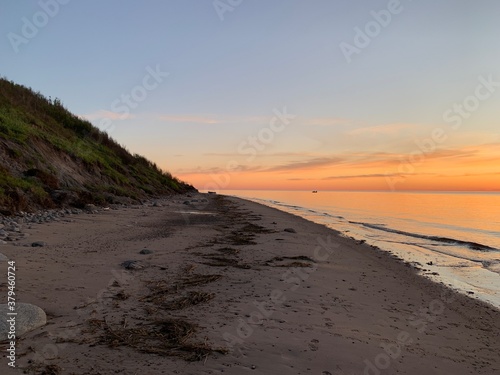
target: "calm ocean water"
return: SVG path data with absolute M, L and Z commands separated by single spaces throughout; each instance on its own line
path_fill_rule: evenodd
M 366 242 L 388 251 L 408 261 L 420 263 L 426 271 L 422 271 L 427 277 L 450 286 L 474 298 L 479 298 L 500 308 L 500 193 L 397 193 L 375 192 L 339 192 L 243 191 L 222 191 L 223 194 L 238 196 L 271 206 L 332 228 L 347 236 Z

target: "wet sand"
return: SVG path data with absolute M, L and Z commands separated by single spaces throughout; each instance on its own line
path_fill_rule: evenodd
M 4 344 L 0 361 L 1 373 L 64 374 L 279 374 L 493 374 L 500 373 L 500 311 L 418 276 L 412 267 L 377 249 L 338 235 L 335 231 L 278 210 L 240 199 L 201 194 L 163 199 L 160 206 L 137 206 L 75 216 L 70 220 L 37 225 L 24 230 L 31 235 L 20 244 L 43 240 L 48 246 L 37 248 L 2 244 L 0 252 L 16 262 L 18 302 L 37 304 L 46 311 L 49 324 L 26 335 L 18 341 L 17 371 L 8 368 Z M 0 295 L 6 296 L 5 276 L 0 282 Z M 6 276 L 6 264 L 3 260 L 1 273 Z

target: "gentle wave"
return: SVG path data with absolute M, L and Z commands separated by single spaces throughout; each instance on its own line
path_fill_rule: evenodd
M 349 223 L 361 225 L 370 228 L 403 235 L 416 238 L 425 239 L 433 241 L 441 242 L 449 244 L 459 245 L 467 247 L 472 250 L 479 251 L 500 251 L 500 250 L 494 248 L 489 246 L 474 242 L 466 241 L 444 237 L 424 235 L 420 234 L 414 233 L 389 228 L 384 224 L 380 225 L 359 222 L 349 221 Z

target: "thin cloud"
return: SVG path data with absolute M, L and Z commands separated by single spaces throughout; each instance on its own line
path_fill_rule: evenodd
M 157 117 L 160 121 L 172 123 L 182 123 L 203 124 L 212 125 L 216 124 L 247 123 L 258 123 L 267 124 L 271 120 L 272 116 L 267 117 L 263 116 L 230 116 L 210 114 L 203 115 L 181 114 L 164 114 Z
M 411 175 L 412 176 L 418 175 L 421 176 L 423 175 L 430 176 L 430 175 L 437 176 L 437 174 L 431 173 L 417 173 L 412 174 L 390 173 L 385 173 L 383 174 L 380 173 L 376 174 L 369 174 L 351 175 L 331 176 L 323 178 L 321 179 L 324 180 L 335 180 L 348 179 L 371 178 L 383 178 L 392 177 L 403 178 Z
M 369 174 L 351 175 L 331 176 L 323 178 L 321 179 L 324 180 L 337 180 L 341 179 L 366 178 L 371 178 L 392 177 L 402 177 L 402 175 L 398 173 L 393 173 L 395 174 Z
M 135 116 L 131 114 L 118 113 L 110 111 L 104 110 L 101 110 L 87 114 L 80 115 L 80 118 L 81 117 L 90 121 L 95 120 L 103 119 L 118 120 L 124 120 L 134 118 Z
M 180 123 L 190 123 L 211 124 L 219 124 L 225 122 L 221 120 L 211 116 L 187 115 L 160 115 L 158 119 L 165 122 Z
M 395 135 L 399 134 L 404 130 L 415 129 L 422 126 L 416 124 L 404 123 L 395 123 L 391 124 L 387 124 L 367 127 L 357 128 L 346 133 L 352 135 Z
M 351 120 L 343 118 L 329 117 L 325 117 L 323 118 L 306 118 L 303 122 L 304 125 L 313 126 L 335 126 L 348 124 L 352 124 L 354 122 Z
M 324 157 L 322 158 L 317 158 L 309 160 L 292 162 L 287 164 L 277 166 L 266 169 L 266 172 L 282 172 L 305 169 L 321 167 L 340 164 L 345 162 L 345 159 L 340 157 Z
M 220 167 L 215 167 L 205 168 L 199 167 L 192 169 L 179 169 L 175 172 L 180 175 L 210 175 L 225 174 L 229 174 L 245 172 L 253 172 L 262 170 L 262 166 L 251 166 L 239 165 L 230 171 L 226 168 Z
M 446 174 L 442 174 L 438 176 L 440 177 L 470 177 L 489 176 L 493 176 L 500 175 L 500 172 L 488 172 L 484 173 L 470 173 L 454 175 Z

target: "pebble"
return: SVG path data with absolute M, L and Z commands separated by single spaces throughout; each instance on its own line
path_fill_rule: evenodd
M 92 204 L 87 204 L 84 209 L 73 208 L 69 208 L 42 210 L 33 213 L 29 213 L 21 211 L 16 213 L 5 210 L 0 210 L 0 245 L 4 245 L 9 242 L 14 242 L 30 236 L 22 231 L 25 229 L 32 229 L 33 225 L 61 221 L 74 221 L 67 218 L 74 215 L 87 214 L 96 214 L 102 211 L 111 209 L 109 207 L 98 207 Z M 159 201 L 151 201 L 151 204 L 161 208 Z M 37 245 L 38 241 L 30 245 L 36 247 L 46 246 L 48 244 Z M 116 207 L 112 207 L 112 209 L 119 209 Z
M 133 260 L 130 260 L 126 261 L 121 264 L 125 269 L 132 270 L 139 270 L 145 268 L 145 264 L 140 261 Z
M 295 229 L 291 228 L 285 228 L 284 231 L 286 232 L 293 233 L 297 233 Z

